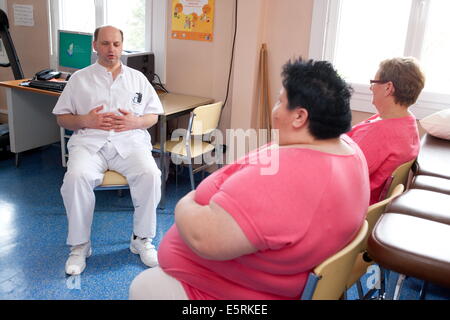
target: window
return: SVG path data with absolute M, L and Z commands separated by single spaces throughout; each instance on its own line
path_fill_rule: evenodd
M 93 33 L 96 27 L 103 25 L 113 25 L 121 29 L 124 33 L 124 50 L 137 51 L 152 51 L 155 55 L 155 64 L 156 72 L 161 78 L 164 83 L 165 76 L 165 53 L 166 31 L 166 1 L 152 0 L 79 0 L 75 1 L 71 0 L 49 0 L 49 6 L 51 45 L 51 62 L 52 68 L 57 68 L 57 30 L 61 29 L 63 30 Z
M 127 0 L 125 6 L 128 10 L 124 11 L 124 1 L 110 1 L 107 2 L 106 11 L 106 24 L 117 26 L 127 35 L 125 39 L 124 48 L 131 50 L 144 51 L 146 48 L 145 38 L 146 8 L 146 0 Z
M 374 112 L 371 102 L 371 94 L 369 90 L 368 79 L 373 78 L 380 62 L 384 59 L 399 56 L 414 56 L 419 60 L 426 76 L 426 85 L 417 103 L 412 109 L 418 118 L 425 116 L 433 112 L 450 107 L 450 55 L 450 20 L 447 16 L 450 11 L 450 1 L 439 0 L 315 0 L 311 36 L 310 57 L 316 59 L 323 59 L 331 61 L 342 76 L 351 83 L 355 91 L 352 101 L 352 108 L 356 110 Z
M 66 1 L 58 1 L 60 7 L 59 14 L 59 29 L 63 30 L 84 32 L 91 33 L 95 30 L 96 26 L 95 5 L 94 1 L 90 0 L 84 0 L 70 1 L 64 0 Z
M 430 90 L 444 93 L 450 91 L 450 21 L 448 17 L 450 10 L 450 1 L 440 0 L 442 1 L 431 1 L 428 11 L 428 17 L 421 50 L 421 61 L 427 76 L 427 85 Z

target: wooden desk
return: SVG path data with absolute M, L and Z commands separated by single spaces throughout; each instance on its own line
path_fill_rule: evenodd
M 16 80 L 10 81 L 0 82 L 0 86 L 6 88 L 8 111 L 8 120 L 10 135 L 10 144 L 11 152 L 16 153 L 16 166 L 18 166 L 19 154 L 21 152 L 47 145 L 60 141 L 60 129 L 52 112 L 60 94 L 61 93 L 20 86 L 20 83 L 25 80 Z M 167 138 L 167 121 L 171 119 L 188 113 L 196 107 L 205 104 L 212 103 L 214 99 L 179 94 L 167 93 L 163 93 L 159 95 L 165 113 L 159 117 L 159 137 L 161 148 L 161 154 L 164 155 L 164 143 Z M 166 169 L 163 162 L 165 156 L 160 156 L 162 176 L 161 197 L 160 208 L 164 208 L 165 203 L 166 173 Z
M 18 166 L 20 152 L 29 150 L 57 142 L 60 140 L 59 129 L 52 112 L 60 93 L 19 86 L 25 80 L 15 80 L 11 81 L 0 82 L 0 86 L 5 87 L 8 107 L 8 120 L 11 152 L 16 153 L 16 166 Z
M 59 97 L 60 93 L 34 88 L 24 86 L 20 86 L 21 83 L 25 81 L 29 81 L 31 79 L 21 79 L 23 80 L 18 80 L 6 81 L 0 82 L 0 86 L 6 87 L 7 88 L 18 89 L 30 92 L 32 92 L 49 95 Z

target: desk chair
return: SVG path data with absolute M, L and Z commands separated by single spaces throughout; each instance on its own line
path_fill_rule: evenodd
M 94 190 L 118 190 L 120 197 L 122 194 L 122 190 L 129 189 L 128 183 L 125 177 L 115 171 L 111 170 L 106 170 L 105 174 L 101 185 L 97 186 Z M 62 166 L 65 167 L 67 166 L 68 155 L 67 144 L 68 141 L 73 132 L 64 128 L 60 128 L 61 140 Z
M 375 291 L 375 289 L 371 289 L 364 297 L 360 279 L 367 271 L 367 269 L 375 262 L 367 255 L 367 240 L 377 222 L 386 209 L 386 208 L 391 201 L 404 192 L 404 187 L 402 184 L 398 184 L 394 189 L 390 197 L 384 200 L 369 206 L 366 218 L 367 223 L 368 221 L 368 233 L 361 247 L 361 252 L 357 256 L 349 279 L 347 282 L 347 288 L 352 287 L 355 283 L 357 284 L 358 294 L 360 299 L 365 299 L 371 297 Z M 381 285 L 379 297 L 384 297 L 385 288 L 384 285 L 384 272 L 382 271 L 380 275 L 381 276 L 380 283 Z
M 346 246 L 341 250 L 320 264 L 310 273 L 301 298 L 303 300 L 338 300 L 343 296 L 348 288 L 347 288 L 346 284 L 351 273 L 356 257 L 368 235 L 368 222 L 365 220 L 356 237 Z
M 380 195 L 379 202 L 391 196 L 396 186 L 402 183 L 406 189 L 410 170 L 416 160 L 414 159 L 401 165 L 396 168 L 391 175 L 387 180 Z
M 193 169 L 193 160 L 197 158 L 213 151 L 216 149 L 216 145 L 207 141 L 203 141 L 204 137 L 212 134 L 217 128 L 219 123 L 223 102 L 221 101 L 216 103 L 200 106 L 194 109 L 190 114 L 190 116 L 187 130 L 183 130 L 184 135 L 174 140 L 174 136 L 170 141 L 165 141 L 165 150 L 173 155 L 183 163 L 188 163 L 191 186 L 192 190 L 196 189 L 193 174 L 211 165 L 212 164 L 205 164 L 203 160 L 201 161 L 202 165 L 197 168 Z M 160 152 L 160 144 L 158 143 L 153 146 L 153 152 Z

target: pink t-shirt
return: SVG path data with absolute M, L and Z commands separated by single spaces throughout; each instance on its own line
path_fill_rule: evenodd
M 327 258 L 341 249 L 354 238 L 365 217 L 369 200 L 369 186 L 367 166 L 362 152 L 352 140 L 343 135 L 343 139 L 355 150 L 354 155 L 335 155 L 302 148 L 281 148 L 269 153 L 260 150 L 251 153 L 242 159 L 215 172 L 202 182 L 196 190 L 195 201 L 204 206 L 212 200 L 226 210 L 237 222 L 250 242 L 258 249 L 256 253 L 225 261 L 214 261 L 199 257 L 184 242 L 174 224 L 162 239 L 158 252 L 159 263 L 163 270 L 180 281 L 190 299 L 298 299 L 302 293 L 309 272 Z M 278 168 L 275 173 L 269 166 Z
M 366 158 L 369 170 L 371 194 L 370 204 L 380 201 L 380 195 L 384 187 L 386 181 L 395 169 L 402 164 L 416 158 L 419 152 L 420 144 L 420 139 L 415 116 L 410 116 L 399 118 L 380 120 L 378 113 L 365 121 L 355 125 L 348 134 L 359 146 L 363 152 Z

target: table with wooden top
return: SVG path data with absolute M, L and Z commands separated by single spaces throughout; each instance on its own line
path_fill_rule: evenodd
M 16 157 L 16 166 L 19 166 L 19 154 L 25 151 L 55 143 L 60 141 L 60 128 L 52 111 L 61 93 L 23 86 L 19 85 L 23 82 L 28 80 L 24 79 L 0 82 L 0 87 L 6 88 L 6 92 L 8 111 L 8 120 L 11 152 L 15 153 Z M 211 103 L 214 101 L 213 99 L 182 94 L 166 93 L 158 94 L 163 106 L 164 114 L 159 116 L 159 138 L 161 149 L 161 154 L 164 155 L 164 147 L 167 136 L 167 121 L 188 113 L 198 106 Z M 160 208 L 164 208 L 165 203 L 166 175 L 166 168 L 164 164 L 164 156 L 160 156 L 160 166 L 162 175 L 161 196 Z

